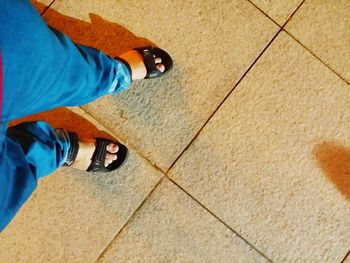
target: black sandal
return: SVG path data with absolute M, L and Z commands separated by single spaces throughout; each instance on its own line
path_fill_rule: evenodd
M 91 163 L 86 172 L 110 172 L 119 168 L 124 164 L 128 156 L 128 150 L 126 146 L 116 141 L 110 140 L 105 138 L 101 138 L 97 137 L 99 138 L 95 138 L 96 142 L 96 146 L 95 150 L 91 159 Z M 68 153 L 67 159 L 64 165 L 67 166 L 71 166 L 74 162 L 77 156 L 79 150 L 78 137 L 76 133 L 66 132 L 67 138 L 69 140 L 70 146 Z M 106 148 L 109 143 L 116 144 L 119 149 L 117 153 L 117 160 L 114 161 L 106 167 L 104 164 L 105 162 L 106 156 L 108 152 Z
M 143 79 L 147 79 L 159 77 L 163 75 L 169 71 L 172 68 L 173 64 L 172 58 L 170 56 L 167 52 L 157 47 L 145 46 L 146 47 L 134 48 L 143 58 L 147 73 L 146 77 Z M 163 64 L 165 68 L 164 72 L 159 71 L 156 67 L 157 63 L 155 61 L 155 57 L 159 57 L 162 61 L 158 64 Z M 130 66 L 125 60 L 118 57 L 115 59 L 117 59 L 124 63 L 128 67 L 130 74 L 131 76 L 132 74 L 131 68 Z
M 91 163 L 87 170 L 89 172 L 100 172 L 98 171 L 105 172 L 110 172 L 119 168 L 124 164 L 128 156 L 128 150 L 126 146 L 116 141 L 111 140 L 103 138 L 95 138 L 96 142 L 96 148 L 91 159 Z M 117 145 L 119 149 L 117 153 L 117 160 L 114 161 L 106 167 L 104 164 L 106 157 L 106 155 L 108 152 L 106 148 L 108 144 L 110 144 L 111 143 L 115 144 Z

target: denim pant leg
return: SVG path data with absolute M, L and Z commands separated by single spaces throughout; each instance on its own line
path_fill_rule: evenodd
M 0 0 L 0 51 L 3 65 L 2 108 L 0 123 L 0 232 L 7 225 L 36 187 L 38 179 L 52 172 L 62 165 L 68 151 L 69 145 L 59 138 L 50 125 L 42 122 L 21 124 L 6 130 L 6 122 L 31 114 L 48 110 L 61 106 L 76 106 L 90 102 L 103 95 L 117 93 L 129 87 L 131 80 L 131 74 L 126 65 L 93 48 L 75 44 L 64 34 L 48 27 L 28 0 Z
M 44 122 L 27 122 L 8 128 L 5 139 L 3 142 L 0 158 L 0 230 L 1 232 L 11 220 L 19 209 L 28 198 L 37 186 L 38 179 L 53 172 L 65 162 L 69 146 L 65 140 L 62 140 L 48 123 Z
M 123 63 L 108 56 L 102 52 L 93 48 L 75 44 L 64 34 L 54 29 L 48 27 L 31 3 L 25 0 L 0 0 L 0 50 L 2 54 L 3 68 L 3 98 L 2 121 L 5 122 L 31 114 L 44 111 L 62 106 L 76 106 L 85 104 L 94 100 L 101 96 L 119 92 L 128 88 L 131 82 L 131 76 L 129 68 Z

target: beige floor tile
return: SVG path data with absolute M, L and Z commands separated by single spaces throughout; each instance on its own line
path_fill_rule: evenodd
M 339 262 L 350 248 L 350 143 L 350 114 L 348 107 L 350 96 L 349 86 L 310 54 L 285 33 L 281 33 L 276 39 L 250 72 L 240 84 L 192 145 L 179 160 L 170 173 L 171 177 L 191 194 L 274 261 L 279 262 Z
M 287 21 L 290 16 L 296 9 L 302 1 L 303 0 L 250 0 L 255 4 L 265 13 L 275 21 L 281 26 Z
M 287 25 L 286 30 L 292 34 L 317 56 L 350 83 L 350 17 L 349 13 L 350 7 L 350 1 L 346 0 L 331 1 L 315 0 L 306 1 Z
M 125 166 L 118 171 L 108 174 L 89 174 L 70 168 L 63 168 L 52 175 L 41 180 L 36 191 L 10 224 L 0 235 L 0 262 L 10 263 L 15 262 L 93 262 L 100 254 L 160 179 L 162 175 L 154 169 L 134 152 L 132 150 L 129 159 Z M 47 115 L 39 115 L 42 120 L 59 120 L 58 127 L 66 124 L 72 130 L 84 130 L 83 120 L 79 118 L 75 120 L 65 114 L 67 110 L 59 109 Z M 84 126 L 88 131 L 82 134 L 86 136 L 96 128 L 90 126 Z
M 149 199 L 121 233 L 117 237 L 99 262 L 168 262 L 267 262 L 267 260 L 259 254 L 211 215 L 200 206 L 192 199 L 171 182 L 166 179 L 163 181 Z
M 120 33 L 113 37 L 107 36 L 109 42 L 115 43 L 116 51 L 123 51 L 146 42 L 139 37 L 144 37 L 164 48 L 174 57 L 175 70 L 164 78 L 135 83 L 130 90 L 118 96 L 106 97 L 86 106 L 85 109 L 131 144 L 142 153 L 164 170 L 169 167 L 212 113 L 277 31 L 278 27 L 249 3 L 243 0 L 233 1 L 167 1 L 157 0 L 135 1 L 119 1 L 107 0 L 103 2 L 67 0 L 55 2 L 53 8 L 66 15 L 89 21 L 89 12 L 126 27 L 113 28 Z M 103 22 L 92 15 L 93 23 Z M 50 15 L 47 11 L 45 18 L 50 21 Z M 113 35 L 112 29 L 104 33 Z
M 37 2 L 47 5 L 51 4 L 54 0 L 32 0 L 32 2 Z

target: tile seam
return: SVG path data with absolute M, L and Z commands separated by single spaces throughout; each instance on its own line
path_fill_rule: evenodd
M 303 0 L 289 17 L 283 25 L 281 28 L 277 23 L 279 29 L 278 31 L 269 42 L 256 58 L 255 58 L 253 62 L 249 67 L 244 73 L 238 81 L 233 87 L 223 100 L 209 117 L 207 120 L 195 135 L 189 143 L 175 160 L 165 173 L 166 175 L 169 172 L 181 157 L 188 149 L 200 134 L 204 128 L 210 121 L 217 112 L 222 106 L 227 99 L 231 96 L 235 89 L 250 71 L 254 66 L 260 58 L 270 46 L 281 32 L 283 31 L 283 27 L 290 21 L 297 11 L 298 11 L 305 1 L 306 0 Z M 268 15 L 266 15 L 263 11 L 256 7 L 257 9 L 271 19 Z M 249 0 L 246 1 L 248 1 L 252 4 Z
M 154 186 L 152 189 L 142 201 L 139 205 L 133 212 L 125 222 L 122 226 L 113 237 L 107 245 L 102 251 L 96 259 L 95 262 L 97 263 L 105 254 L 108 250 L 113 244 L 113 242 L 125 228 L 130 222 L 134 216 L 143 206 L 149 199 L 159 186 L 166 176 L 163 175 Z
M 312 51 L 305 45 L 299 40 L 291 33 L 284 28 L 281 29 L 287 34 L 302 47 L 309 53 L 326 67 L 333 73 L 348 85 L 350 85 L 350 82 L 347 80 L 340 74 L 336 71 L 329 65 L 326 63 L 320 58 Z
M 346 261 L 349 257 L 350 259 L 350 249 L 347 254 L 345 256 L 340 263 L 345 263 L 345 259 Z
M 240 234 L 236 231 L 230 226 L 222 219 L 210 210 L 203 204 L 188 192 L 174 180 L 168 177 L 167 177 L 169 181 L 170 181 L 183 192 L 194 201 L 201 207 L 211 215 L 218 221 L 222 224 L 232 232 L 239 238 L 243 241 L 250 247 L 254 250 L 261 256 L 263 257 L 270 262 L 274 262 L 257 248 L 253 245 Z
M 102 251 L 99 255 L 95 261 L 96 263 L 104 255 L 113 242 L 122 231 L 126 227 L 137 212 L 138 212 L 151 196 L 156 189 L 165 178 L 166 178 L 174 184 L 183 192 L 213 216 L 217 220 L 224 225 L 238 237 L 243 240 L 246 244 L 254 249 L 260 255 L 266 259 L 270 262 L 274 262 L 257 249 L 240 235 L 239 233 L 234 230 L 227 224 L 202 204 L 189 193 L 180 186 L 172 179 L 158 167 L 147 158 L 141 154 L 133 147 L 133 149 L 139 156 L 145 160 L 154 168 L 163 174 L 163 175 L 155 185 L 152 190 L 151 190 L 140 204 L 130 216 L 123 225 L 117 232 L 116 234 Z M 85 110 L 83 108 L 79 107 L 81 110 L 91 118 L 111 135 L 119 138 L 123 141 L 127 141 L 122 138 L 118 136 L 107 126 L 101 123 L 95 117 Z
M 306 0 L 303 0 L 289 17 L 282 26 L 282 27 L 266 14 L 251 2 L 248 0 L 248 1 L 267 17 L 275 23 L 279 28 L 279 30 L 253 62 L 238 81 L 212 114 L 193 138 L 190 142 L 165 173 L 166 177 L 193 200 L 220 222 L 229 229 L 238 237 L 259 254 L 263 257 L 270 262 L 274 262 L 269 258 L 262 252 L 253 245 L 240 234 L 231 227 L 223 220 L 219 217 L 183 188 L 172 179 L 168 175 L 169 172 L 181 157 L 188 149 L 200 134 L 204 128 L 210 121 L 216 113 L 221 107 L 228 98 L 233 93 L 235 89 L 250 71 L 261 57 L 274 41 L 277 37 L 283 30 L 283 28 L 290 20 L 303 4 Z
M 290 36 L 299 44 L 305 49 L 309 52 L 318 60 L 339 77 L 349 85 L 349 82 L 345 80 L 342 76 L 325 63 L 311 51 L 305 46 L 295 37 L 284 28 L 305 1 L 305 0 L 301 2 L 301 3 L 289 17 L 285 23 L 281 26 L 273 19 L 264 12 L 253 3 L 249 0 L 246 0 L 251 4 L 275 24 L 279 27 L 279 31 L 275 35 L 242 76 L 229 93 L 219 105 L 212 115 L 208 119 L 186 147 L 180 154 L 167 171 L 164 171 L 155 164 L 150 160 L 138 151 L 136 147 L 132 147 L 135 152 L 142 158 L 148 162 L 152 166 L 166 176 L 162 176 L 136 209 L 130 216 L 116 234 L 102 251 L 100 255 L 97 257 L 96 262 L 102 257 L 117 237 L 129 223 L 134 216 L 142 207 L 152 195 L 163 180 L 166 177 L 182 191 L 185 193 L 193 200 L 197 203 L 240 238 L 248 245 L 254 249 L 258 253 L 270 262 L 273 261 L 270 259 L 251 244 L 246 240 L 237 232 L 202 204 L 189 193 L 186 191 L 173 180 L 167 174 L 195 140 L 199 135 L 203 129 L 209 122 L 222 105 L 233 92 L 235 89 L 259 59 L 265 52 L 275 39 L 280 33 L 282 31 L 286 32 Z M 115 135 L 115 133 L 111 131 L 109 127 L 101 123 L 97 120 L 91 114 L 80 107 L 83 111 L 96 121 L 96 122 L 107 130 L 111 135 Z M 55 0 L 54 0 L 42 11 L 41 16 L 54 4 Z M 342 263 L 345 261 L 350 254 L 350 250 L 341 262 Z M 124 138 L 120 138 L 125 141 L 127 141 Z
M 96 262 L 104 255 L 113 242 L 122 231 L 129 223 L 130 221 L 134 216 L 142 207 L 151 196 L 153 193 L 163 180 L 163 179 L 167 177 L 163 171 L 157 166 L 154 164 L 147 158 L 140 153 L 133 147 L 131 147 L 136 154 L 140 156 L 140 158 L 144 159 L 149 165 L 162 174 L 162 175 L 157 182 L 150 191 L 145 197 L 139 205 L 132 213 L 122 226 L 113 237 L 107 245 L 98 256 L 95 261 Z M 111 135 L 118 138 L 123 142 L 127 141 L 119 136 L 118 136 L 107 126 L 103 124 L 92 115 L 81 107 L 79 106 L 80 110 L 82 111 L 90 117 L 97 125 L 101 126 L 103 130 L 104 130 Z
M 134 216 L 142 207 L 147 201 L 166 176 L 165 176 L 163 171 L 157 166 L 154 164 L 147 158 L 143 155 L 138 152 L 135 147 L 132 147 L 135 152 L 136 153 L 158 171 L 162 173 L 163 175 L 154 186 L 152 189 L 146 196 L 139 205 L 133 212 L 113 237 L 107 245 L 98 256 L 95 261 L 96 262 L 101 258 L 112 244 L 113 242 L 116 238 L 129 223 L 130 221 Z M 88 112 L 83 109 L 82 107 L 79 107 L 82 111 L 92 118 L 93 120 L 110 134 L 113 136 L 120 138 L 121 137 L 116 135 L 114 132 L 112 132 L 110 128 L 103 124 Z M 42 16 L 44 15 L 46 11 L 50 8 L 55 1 L 56 0 L 54 0 L 39 14 Z M 126 141 L 122 137 L 121 140 Z
M 300 4 L 295 10 L 287 19 L 282 26 L 280 25 L 271 17 L 255 4 L 256 3 L 251 2 L 251 0 L 246 0 L 251 4 L 263 14 L 273 22 L 279 27 L 283 29 L 283 31 L 289 35 L 291 37 L 306 50 L 310 53 L 318 60 L 330 70 L 340 78 L 346 83 L 350 86 L 350 82 L 347 80 L 340 74 L 329 65 L 326 63 L 305 45 L 299 40 L 291 33 L 285 29 L 285 28 L 287 24 L 291 19 L 292 17 L 305 1 L 305 0 L 300 3 Z
M 307 51 L 318 60 L 325 66 L 335 74 L 347 84 L 350 85 L 349 81 L 345 79 L 345 78 L 329 65 L 326 63 L 305 45 L 296 37 L 285 28 L 286 26 L 295 14 L 300 8 L 300 7 L 304 4 L 305 0 L 303 0 L 297 8 L 293 13 L 287 20 L 283 25 L 282 28 L 283 32 L 287 33 L 291 38 L 292 38 Z M 259 7 L 258 9 L 260 10 Z M 251 0 L 247 0 L 249 1 Z
M 55 1 L 56 0 L 52 0 L 50 4 L 47 6 L 45 8 L 40 14 L 42 17 L 46 11 L 52 6 Z
M 305 0 L 303 0 L 297 8 L 282 26 L 282 30 L 286 33 L 292 38 L 307 51 L 318 60 L 325 66 L 335 74 L 346 83 L 349 85 L 350 85 L 349 81 L 347 80 L 340 74 L 329 65 L 326 63 L 312 51 L 296 37 L 285 28 L 295 14 L 300 8 L 303 4 L 304 4 Z M 247 0 L 249 1 L 251 0 Z
M 179 158 L 173 163 L 169 169 L 165 172 L 157 166 L 145 156 L 139 152 L 133 146 L 133 150 L 141 157 L 147 161 L 150 165 L 163 174 L 165 173 L 165 176 L 162 176 L 143 200 L 126 221 L 107 245 L 102 251 L 95 261 L 97 262 L 106 252 L 113 242 L 117 237 L 129 223 L 134 216 L 142 207 L 147 201 L 155 191 L 165 177 L 167 178 L 183 192 L 187 195 L 210 214 L 217 220 L 221 223 L 260 255 L 270 262 L 273 261 L 270 259 L 236 231 L 232 228 L 220 218 L 207 208 L 189 193 L 185 190 L 173 180 L 167 174 L 175 164 Z M 275 24 L 280 28 L 276 34 L 264 49 L 258 56 L 253 63 L 243 75 L 234 87 L 224 99 L 200 130 L 193 139 L 196 139 L 203 129 L 212 118 L 222 105 L 233 92 L 236 87 L 251 69 L 262 55 L 272 43 L 282 30 L 290 36 L 299 44 L 306 50 L 310 53 L 318 60 L 340 78 L 349 85 L 349 82 L 328 65 L 324 62 L 303 44 L 295 37 L 284 28 L 286 25 L 301 6 L 305 0 L 301 2 L 301 3 L 283 25 L 282 27 L 273 19 L 269 16 L 253 3 L 249 0 L 246 0 L 251 4 Z M 108 131 L 112 135 L 116 135 L 109 128 L 102 124 L 93 116 L 88 112 L 81 108 L 81 109 L 97 122 L 100 125 Z M 51 7 L 55 0 L 53 0 L 41 13 L 42 17 L 47 10 Z M 182 153 L 178 156 L 181 157 L 186 150 L 187 150 L 194 140 L 192 140 Z M 350 250 L 341 262 L 342 263 L 345 261 L 350 254 Z
M 113 131 L 112 128 L 107 125 L 103 124 L 98 120 L 89 112 L 84 109 L 80 106 L 78 106 L 83 112 L 91 118 L 107 132 L 114 137 L 119 138 L 121 142 L 127 143 L 129 147 L 127 148 L 130 148 L 136 153 L 150 165 L 155 169 L 163 174 L 165 174 L 165 171 L 164 171 L 148 158 L 139 151 L 138 152 L 138 147 L 137 147 L 134 145 L 123 136 L 121 136 Z
M 163 175 L 154 186 L 152 189 L 133 212 L 113 237 L 107 245 L 98 256 L 95 261 L 96 262 L 104 255 L 113 242 L 122 231 L 129 223 L 130 221 L 134 216 L 142 207 L 147 201 L 166 176 L 165 176 L 163 171 L 157 166 L 154 164 L 147 158 L 138 152 L 135 148 L 136 147 L 132 147 L 135 152 L 136 153 L 158 171 L 162 173 Z M 120 138 L 120 136 L 116 136 L 115 132 L 111 132 L 110 128 L 103 124 L 88 112 L 86 111 L 81 107 L 78 107 L 88 115 L 99 125 L 109 133 L 114 136 Z M 42 17 L 48 9 L 52 6 L 55 1 L 56 0 L 53 0 L 40 14 Z M 121 139 L 124 141 L 126 140 Z
M 197 138 L 201 133 L 202 131 L 207 125 L 222 106 L 226 101 L 232 94 L 236 88 L 251 70 L 260 58 L 265 52 L 273 42 L 280 33 L 281 31 L 282 33 L 282 28 L 279 28 L 278 32 L 277 32 L 269 42 L 254 60 L 250 66 L 248 68 L 243 74 L 231 90 L 225 97 L 218 106 L 213 112 L 202 126 L 192 138 L 185 148 L 183 150 L 178 156 L 165 173 L 166 174 L 170 173 L 169 172 L 183 155 Z
M 304 0 L 303 0 L 291 14 L 282 26 L 283 29 L 287 24 L 293 17 L 301 7 L 304 3 L 306 1 Z
M 283 27 L 271 17 L 266 13 L 263 10 L 250 0 L 245 0 L 248 2 L 252 5 L 257 9 L 265 16 L 278 26 L 279 28 Z

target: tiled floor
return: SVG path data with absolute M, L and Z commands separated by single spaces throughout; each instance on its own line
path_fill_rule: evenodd
M 0 236 L 0 262 L 342 262 L 349 262 L 345 258 L 350 249 L 350 117 L 348 107 L 350 96 L 350 30 L 350 2 L 346 0 L 292 0 L 182 1 L 145 0 L 139 1 L 55 0 L 42 16 L 49 24 L 65 32 L 77 42 L 98 47 L 112 55 L 117 55 L 133 46 L 153 42 L 171 52 L 175 63 L 174 71 L 162 79 L 137 82 L 121 96 L 105 97 L 81 108 L 63 109 L 35 117 L 54 122 L 56 126 L 74 122 L 75 129 L 92 135 L 101 130 L 105 130 L 128 144 L 132 153 L 128 163 L 122 170 L 108 175 L 90 175 L 67 168 L 60 170 L 40 182 L 38 189 L 9 226 Z M 42 12 L 46 6 L 37 6 Z M 53 1 L 40 1 L 48 5 Z M 56 122 L 59 113 L 61 123 Z

